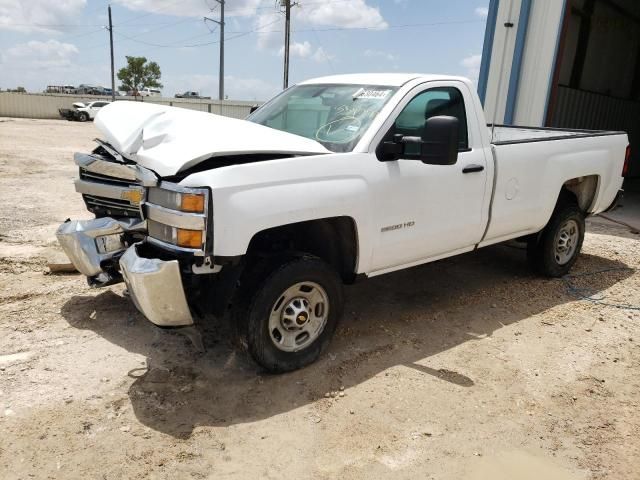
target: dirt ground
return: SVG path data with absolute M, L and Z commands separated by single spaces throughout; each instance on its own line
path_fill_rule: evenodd
M 228 326 L 209 318 L 206 331 L 207 352 L 199 355 L 184 336 L 157 329 L 146 321 L 123 294 L 122 285 L 92 291 L 80 274 L 48 275 L 45 258 L 55 244 L 54 229 L 67 218 L 90 218 L 71 183 L 77 172 L 72 160 L 73 151 L 88 151 L 97 132 L 93 125 L 50 120 L 0 119 L 0 479 L 60 478 L 65 479 L 177 478 L 512 479 L 640 479 L 640 273 L 640 235 L 602 219 L 590 220 L 582 254 L 571 277 L 555 280 L 537 278 L 528 271 L 523 250 L 513 245 L 491 247 L 474 253 L 373 279 L 347 288 L 346 315 L 328 352 L 315 364 L 298 372 L 276 376 L 263 374 L 246 356 L 233 350 Z

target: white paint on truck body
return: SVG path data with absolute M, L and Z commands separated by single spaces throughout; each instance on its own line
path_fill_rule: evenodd
M 102 109 L 95 122 L 109 143 L 129 159 L 166 177 L 193 167 L 205 159 L 255 153 L 285 154 L 291 157 L 218 167 L 210 160 L 211 168 L 188 175 L 179 184 L 188 187 L 210 187 L 213 207 L 213 254 L 217 256 L 237 256 L 245 254 L 252 238 L 265 229 L 304 221 L 332 217 L 351 217 L 357 229 L 358 255 L 356 271 L 371 276 L 446 257 L 541 230 L 549 219 L 565 181 L 593 174 L 599 178 L 596 195 L 587 213 L 598 213 L 609 207 L 622 183 L 622 170 L 627 139 L 625 134 L 586 136 L 568 132 L 521 129 L 496 129 L 500 141 L 492 144 L 478 96 L 471 81 L 456 77 L 409 74 L 339 75 L 307 81 L 302 85 L 372 85 L 396 89 L 349 153 L 333 153 L 315 140 L 245 121 L 157 105 L 118 102 Z M 409 101 L 419 93 L 438 87 L 455 87 L 462 93 L 468 129 L 468 148 L 461 150 L 455 165 L 428 165 L 415 160 L 378 161 L 375 151 L 386 132 Z M 472 164 L 484 167 L 479 173 L 463 174 L 462 170 Z

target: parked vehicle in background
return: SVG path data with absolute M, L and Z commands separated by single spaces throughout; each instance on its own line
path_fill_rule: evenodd
M 626 133 L 499 126 L 488 128 L 474 83 L 464 78 L 413 74 L 362 74 L 333 76 L 306 81 L 283 92 L 243 120 L 148 103 L 116 102 L 99 113 L 95 124 L 104 137 L 91 154 L 75 153 L 80 175 L 75 187 L 96 219 L 66 222 L 59 227 L 56 237 L 77 269 L 97 288 L 124 280 L 135 305 L 151 322 L 162 327 L 192 327 L 210 314 L 222 316 L 229 307 L 239 340 L 262 367 L 275 372 L 294 370 L 313 362 L 328 345 L 344 307 L 343 284 L 437 260 L 513 239 L 526 244 L 529 262 L 536 272 L 552 278 L 567 274 L 579 256 L 585 232 L 585 217 L 614 207 L 631 157 Z
M 175 94 L 175 98 L 181 98 L 200 99 L 211 99 L 211 97 L 209 96 L 202 96 L 198 93 L 200 92 L 191 91 L 187 91 L 179 94 Z
M 162 96 L 162 94 L 160 90 L 155 88 L 145 87 L 144 87 L 138 91 L 139 95 L 142 96 Z
M 59 86 L 51 85 L 46 87 L 44 93 L 54 93 L 67 94 L 71 94 L 75 93 L 76 89 L 73 85 L 63 85 Z
M 85 84 L 81 84 L 76 88 L 75 93 L 81 95 L 103 95 L 104 88 L 100 86 L 91 85 Z
M 72 109 L 59 109 L 59 112 L 62 118 L 69 120 L 74 120 L 82 122 L 85 122 L 89 120 L 93 120 L 101 108 L 111 103 L 107 101 L 96 101 L 85 104 L 81 102 L 74 103 Z

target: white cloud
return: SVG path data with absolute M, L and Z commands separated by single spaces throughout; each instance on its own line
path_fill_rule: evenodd
M 382 58 L 391 61 L 395 60 L 395 56 L 392 54 L 384 51 L 368 49 L 364 51 L 364 55 L 365 57 L 374 58 Z
M 382 16 L 378 7 L 374 7 L 367 5 L 366 0 L 346 0 L 338 2 L 332 2 L 320 3 L 305 9 L 303 2 L 301 7 L 293 10 L 295 18 L 312 25 L 357 28 L 385 29 L 389 26 Z
M 219 8 L 219 4 L 213 0 L 114 0 L 114 3 L 119 4 L 131 10 L 178 16 L 192 16 L 215 15 Z M 256 13 L 256 9 L 262 0 L 235 0 L 231 1 L 227 0 L 225 11 L 225 16 L 251 16 Z
M 475 12 L 475 14 L 481 18 L 486 19 L 488 16 L 488 8 L 484 7 L 477 7 L 474 12 Z
M 297 57 L 304 58 L 309 57 L 312 53 L 312 45 L 307 41 L 302 42 L 294 42 L 290 44 L 290 48 L 289 52 L 291 57 Z M 282 46 L 277 54 L 282 57 L 284 53 L 284 46 Z
M 389 26 L 380 13 L 378 8 L 367 5 L 366 0 L 341 0 L 327 3 L 316 2 L 307 7 L 304 2 L 292 9 L 292 15 L 293 35 L 296 35 L 296 29 L 307 29 L 311 27 L 362 28 L 385 29 Z M 284 39 L 284 16 L 276 10 L 270 12 L 257 15 L 254 22 L 254 30 L 256 31 L 258 48 L 262 50 L 269 50 L 281 52 Z M 317 61 L 322 61 L 321 57 L 324 51 L 322 50 L 313 55 Z M 310 56 L 311 52 L 303 51 L 308 55 L 297 55 L 300 56 Z M 296 55 L 301 52 L 296 52 L 291 55 Z
M 323 49 L 323 47 L 319 47 L 316 51 L 311 57 L 315 62 L 320 63 L 328 62 L 329 64 L 335 57 L 336 56 L 330 54 Z
M 330 62 L 336 57 L 330 54 L 321 47 L 318 47 L 314 53 L 314 48 L 310 42 L 305 41 L 303 42 L 294 42 L 290 44 L 290 57 L 308 58 L 318 63 Z M 282 46 L 278 52 L 278 56 L 282 57 L 284 53 L 284 47 Z
M 38 69 L 69 67 L 72 63 L 72 57 L 79 53 L 78 49 L 75 45 L 68 43 L 64 43 L 51 39 L 45 42 L 33 40 L 26 43 L 19 44 L 9 48 L 6 52 L 2 54 L 2 63 Z
M 263 14 L 257 16 L 254 22 L 254 29 L 257 33 L 257 44 L 259 49 L 264 50 L 271 50 L 276 49 L 282 45 L 284 40 L 284 31 L 279 31 L 282 27 L 282 18 L 279 14 L 275 15 L 273 14 Z
M 477 81 L 479 76 L 479 72 L 481 63 L 481 55 L 477 54 L 478 55 L 471 55 L 461 60 L 460 64 L 467 69 L 466 76 L 475 81 Z
M 8 48 L 0 54 L 1 88 L 24 86 L 28 91 L 35 92 L 44 90 L 47 85 L 77 85 L 81 83 L 106 86 L 110 85 L 110 71 L 108 62 L 101 62 L 97 64 L 79 64 L 77 58 L 79 51 L 76 45 L 52 39 L 45 41 L 34 40 L 18 44 Z
M 4 0 L 0 0 L 0 29 L 4 29 L 25 32 L 50 32 L 62 29 L 61 25 L 74 23 L 73 19 L 79 15 L 86 4 L 86 0 Z

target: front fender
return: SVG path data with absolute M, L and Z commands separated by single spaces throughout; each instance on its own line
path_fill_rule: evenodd
M 369 204 L 367 184 L 362 178 L 331 178 L 333 179 L 301 181 L 294 183 L 268 185 L 242 190 L 233 191 L 214 202 L 214 252 L 216 256 L 236 256 L 246 253 L 251 239 L 258 233 L 266 229 L 299 222 L 341 216 L 351 217 L 355 222 L 358 235 L 358 245 L 359 259 L 357 269 L 358 273 L 364 268 L 364 264 L 371 256 L 370 236 L 362 233 L 369 231 L 371 223 L 366 208 Z

